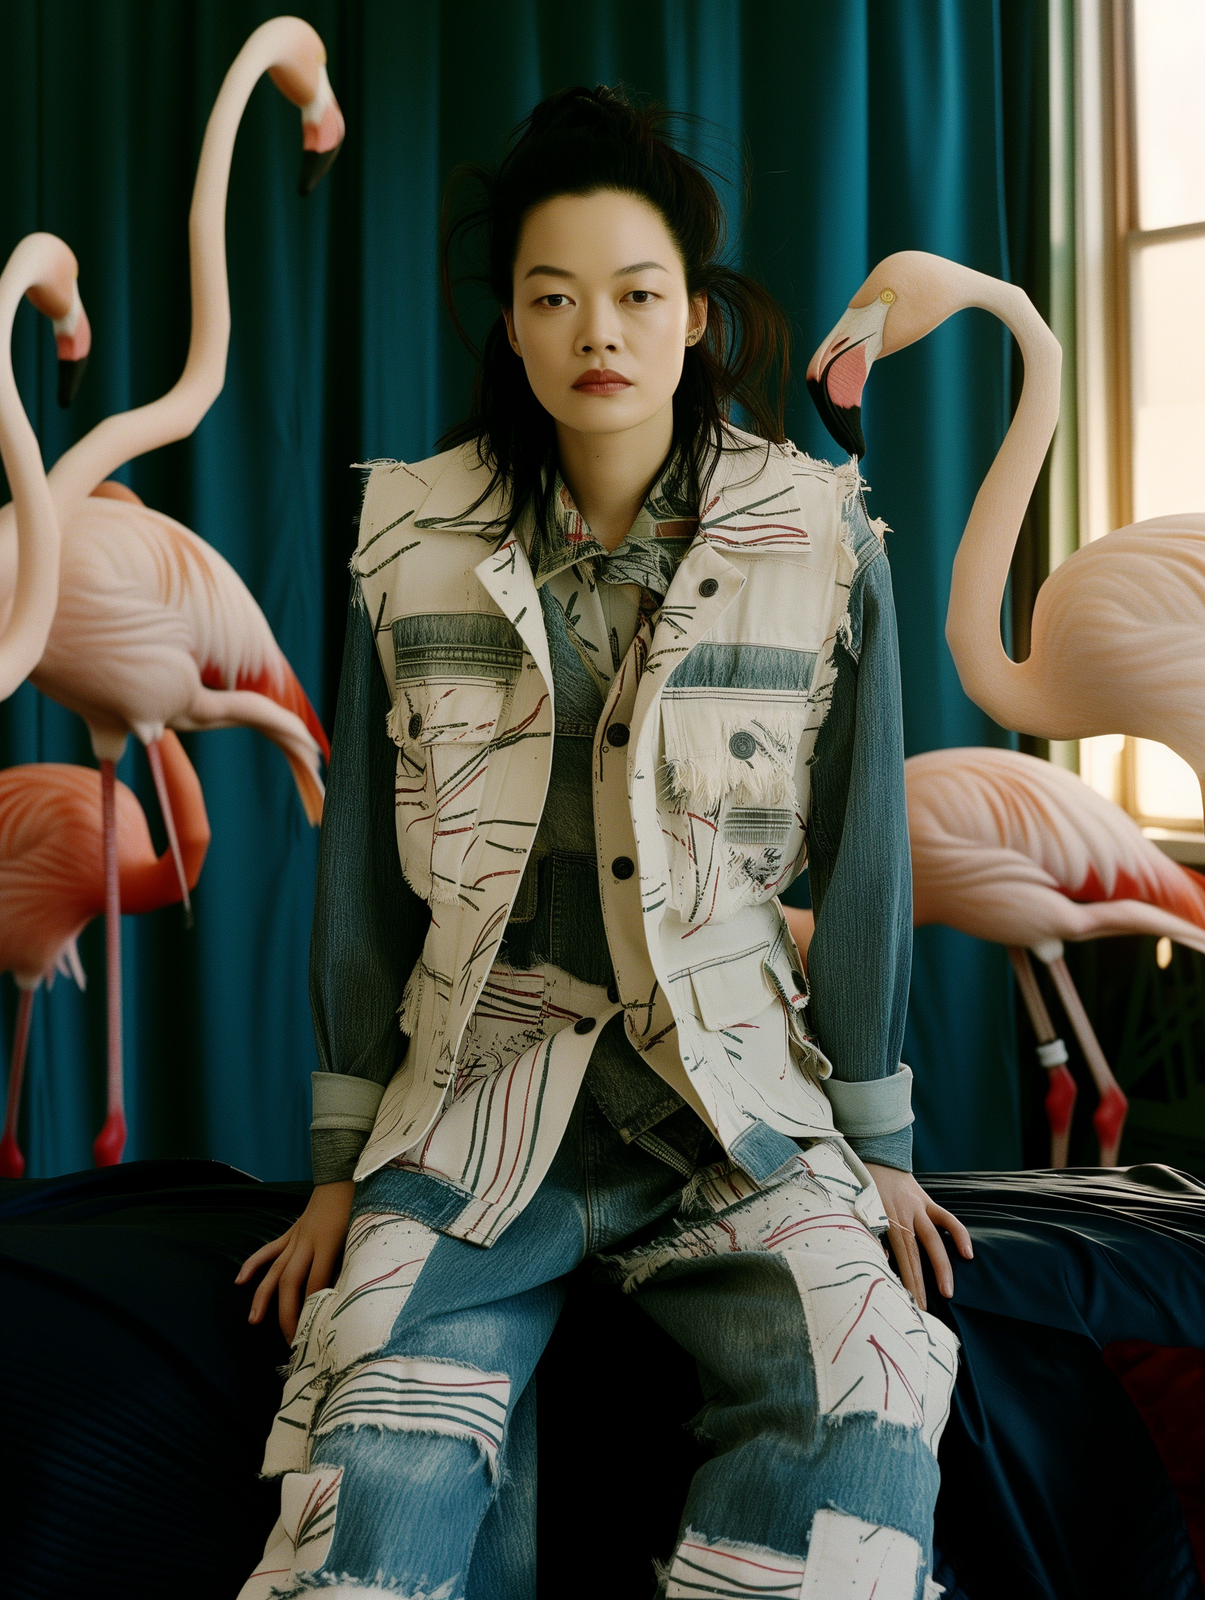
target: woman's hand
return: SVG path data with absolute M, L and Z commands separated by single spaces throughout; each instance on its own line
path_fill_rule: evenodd
M 262 1321 L 270 1306 L 273 1295 L 279 1292 L 278 1313 L 281 1330 L 290 1345 L 296 1332 L 302 1304 L 308 1295 L 331 1284 L 337 1273 L 348 1228 L 355 1183 L 348 1181 L 316 1185 L 303 1214 L 285 1234 L 265 1244 L 245 1261 L 235 1280 L 237 1284 L 246 1283 L 265 1262 L 273 1262 L 254 1296 L 249 1321 L 255 1325 Z
M 964 1259 L 973 1259 L 973 1250 L 968 1230 L 953 1214 L 938 1206 L 910 1173 L 882 1165 L 866 1163 L 874 1179 L 890 1223 L 888 1237 L 904 1284 L 924 1310 L 926 1303 L 919 1246 L 923 1245 L 931 1261 L 940 1293 L 948 1299 L 953 1296 L 953 1271 L 938 1228 L 947 1230 Z

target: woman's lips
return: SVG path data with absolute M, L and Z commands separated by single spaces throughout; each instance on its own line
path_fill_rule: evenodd
M 632 386 L 630 381 L 621 374 L 610 369 L 586 371 L 572 386 L 576 391 L 596 396 L 615 394 Z

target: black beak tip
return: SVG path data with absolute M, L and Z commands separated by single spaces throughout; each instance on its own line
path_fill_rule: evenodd
M 807 387 L 822 421 L 830 434 L 843 451 L 859 460 L 865 455 L 865 442 L 861 424 L 860 406 L 848 407 L 839 407 L 833 404 L 823 380 L 808 378 Z
M 77 360 L 59 360 L 57 376 L 57 402 L 59 407 L 63 409 L 69 408 L 79 392 L 89 357 L 85 356 Z
M 330 150 L 325 152 L 304 151 L 298 182 L 298 194 L 304 198 L 312 194 L 333 164 L 342 146 L 341 141 Z

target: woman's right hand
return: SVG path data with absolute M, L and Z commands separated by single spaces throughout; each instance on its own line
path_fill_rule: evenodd
M 355 1183 L 348 1181 L 316 1185 L 303 1214 L 285 1234 L 265 1244 L 245 1261 L 234 1282 L 244 1284 L 268 1261 L 272 1264 L 256 1292 L 248 1319 L 253 1325 L 262 1321 L 269 1308 L 274 1294 L 278 1294 L 278 1316 L 282 1332 L 290 1345 L 295 1335 L 302 1305 L 307 1296 L 330 1285 L 337 1275 L 348 1228 Z

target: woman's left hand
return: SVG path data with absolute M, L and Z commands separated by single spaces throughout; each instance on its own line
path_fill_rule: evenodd
M 878 1164 L 866 1163 L 879 1191 L 889 1223 L 888 1237 L 904 1284 L 923 1310 L 926 1306 L 920 1251 L 922 1245 L 930 1258 L 940 1293 L 948 1299 L 953 1295 L 953 1270 L 938 1228 L 949 1233 L 961 1255 L 969 1261 L 974 1255 L 968 1230 L 953 1214 L 936 1204 L 910 1173 Z

